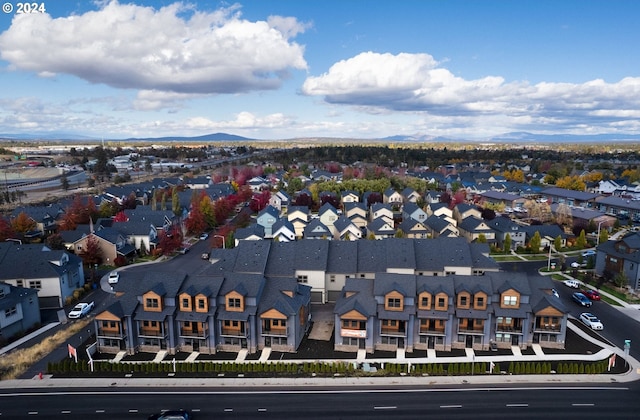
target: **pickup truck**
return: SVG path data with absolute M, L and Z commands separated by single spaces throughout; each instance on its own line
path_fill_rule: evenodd
M 69 312 L 68 317 L 72 319 L 81 318 L 87 315 L 94 307 L 94 303 L 93 301 L 89 303 L 79 303 Z

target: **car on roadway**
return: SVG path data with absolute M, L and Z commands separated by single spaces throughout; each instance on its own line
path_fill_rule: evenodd
M 587 250 L 589 251 L 586 251 L 581 254 L 583 258 L 584 257 L 596 256 L 596 251 L 592 250 Z
M 108 281 L 109 284 L 117 284 L 119 281 L 119 273 L 114 271 L 109 274 Z
M 589 290 L 581 290 L 581 294 L 582 292 L 586 297 L 592 301 L 600 301 L 601 299 L 601 297 L 598 291 L 591 289 L 587 289 Z
M 570 264 L 570 266 L 573 268 L 580 268 L 581 264 L 576 261 L 575 261 Z
M 573 279 L 569 279 L 562 282 L 566 285 L 565 286 L 576 289 L 580 288 L 580 282 L 577 280 Z
M 594 315 L 590 313 L 581 313 L 580 318 L 581 321 L 592 329 L 595 330 L 603 330 L 603 325 L 601 321 Z
M 559 294 L 555 288 L 552 288 L 551 291 L 552 295 L 557 298 L 559 298 Z
M 190 412 L 183 410 L 167 410 L 160 413 L 150 415 L 147 420 L 190 420 L 194 419 Z
M 591 307 L 592 303 L 584 294 L 579 292 L 576 292 L 572 294 L 572 300 L 578 304 L 584 307 Z
M 209 236 L 209 234 L 207 233 L 202 233 L 199 238 L 201 240 L 207 240 Z
M 187 247 L 184 247 L 180 248 L 176 251 L 180 254 L 185 254 L 189 252 L 189 248 Z
M 94 301 L 88 303 L 84 302 L 79 303 L 69 312 L 68 317 L 71 319 L 78 319 L 83 317 L 89 314 L 94 307 Z

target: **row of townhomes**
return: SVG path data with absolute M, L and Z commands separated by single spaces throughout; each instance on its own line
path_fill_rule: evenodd
M 462 238 L 441 238 L 428 240 L 390 239 L 378 241 L 326 241 L 304 240 L 293 243 L 265 241 L 243 241 L 234 249 L 212 249 L 210 265 L 196 274 L 157 272 L 149 271 L 137 279 L 129 278 L 115 286 L 118 300 L 95 317 L 98 351 L 105 353 L 169 351 L 197 351 L 204 353 L 247 350 L 252 353 L 267 347 L 277 351 L 295 352 L 311 322 L 311 303 L 335 302 L 335 349 L 345 351 L 405 348 L 408 352 L 414 349 L 488 348 L 494 343 L 498 346 L 527 346 L 537 342 L 544 347 L 564 347 L 566 311 L 558 299 L 552 296 L 550 281 L 543 278 L 530 279 L 500 272 L 496 263 L 489 257 L 487 244 L 470 244 Z

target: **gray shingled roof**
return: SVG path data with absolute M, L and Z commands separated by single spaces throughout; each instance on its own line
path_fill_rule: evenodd
M 19 279 L 34 279 L 59 278 L 65 267 L 60 267 L 50 262 L 60 260 L 62 254 L 68 254 L 70 264 L 78 265 L 81 260 L 73 254 L 63 251 L 54 251 L 41 244 L 17 244 L 13 242 L 0 243 L 0 276 L 0 280 Z
M 340 316 L 353 310 L 357 311 L 368 318 L 376 314 L 377 306 L 373 293 L 373 281 L 369 279 L 362 279 L 348 278 L 340 296 L 337 300 L 334 309 L 334 313 Z M 352 296 L 346 297 L 347 292 L 356 292 Z
M 256 273 L 263 274 L 266 268 L 271 242 L 269 241 L 240 241 L 239 245 L 235 248 L 241 257 L 236 259 L 236 263 L 234 267 L 233 271 L 237 273 Z
M 275 309 L 285 315 L 290 316 L 296 315 L 300 310 L 300 308 L 309 305 L 311 296 L 311 287 L 306 285 L 299 284 L 295 278 L 274 278 L 267 281 L 258 306 L 258 314 L 261 314 L 271 309 Z M 290 291 L 294 293 L 292 297 L 285 294 L 284 291 Z
M 358 260 L 357 262 L 359 241 L 330 241 L 326 269 L 327 273 L 356 273 L 358 270 Z

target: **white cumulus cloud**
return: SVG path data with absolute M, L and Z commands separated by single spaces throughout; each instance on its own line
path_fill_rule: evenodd
M 47 14 L 16 15 L 8 29 L 0 35 L 0 57 L 10 63 L 11 68 L 31 71 L 46 77 L 61 73 L 73 75 L 93 83 L 102 83 L 113 87 L 192 94 L 216 94 L 245 92 L 278 88 L 291 69 L 306 70 L 307 64 L 304 58 L 304 47 L 289 40 L 308 27 L 294 18 L 271 17 L 268 21 L 252 22 L 241 18 L 238 5 L 204 13 L 182 3 L 174 3 L 159 9 L 112 1 L 100 4 L 98 10 L 74 16 L 54 18 Z
M 382 110 L 419 112 L 433 116 L 485 118 L 490 115 L 499 116 L 505 127 L 515 129 L 519 127 L 568 130 L 598 125 L 603 129 L 611 129 L 628 119 L 637 118 L 635 110 L 640 109 L 640 78 L 628 77 L 612 84 L 599 79 L 581 83 L 545 82 L 534 84 L 523 81 L 507 82 L 500 76 L 489 76 L 469 81 L 455 75 L 428 54 L 397 54 L 365 52 L 333 64 L 325 74 L 308 77 L 302 87 L 303 94 L 322 97 L 327 103 L 353 106 L 357 109 L 372 113 L 378 113 Z M 527 123 L 523 124 L 523 116 L 527 116 Z

